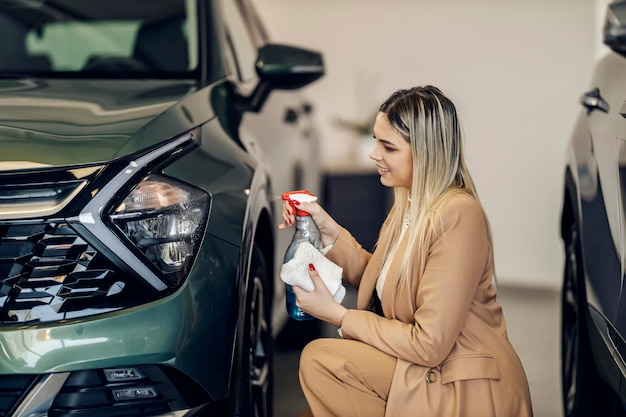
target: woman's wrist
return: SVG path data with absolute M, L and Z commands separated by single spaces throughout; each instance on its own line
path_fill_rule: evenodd
M 339 304 L 336 312 L 333 316 L 332 324 L 339 328 L 341 328 L 344 317 L 348 310 L 347 308 L 340 304 Z
M 322 242 L 322 247 L 327 248 L 329 248 L 333 246 L 337 239 L 337 237 L 330 237 L 322 236 L 321 240 Z
M 324 230 L 326 231 L 321 231 L 321 238 L 323 247 L 328 247 L 333 245 L 336 241 L 340 233 L 341 228 L 337 225 L 336 226 L 336 230 L 330 231 Z

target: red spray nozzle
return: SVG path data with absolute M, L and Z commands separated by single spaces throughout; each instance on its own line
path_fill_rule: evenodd
M 294 191 L 286 192 L 282 194 L 282 200 L 288 201 L 292 208 L 294 208 L 295 212 L 297 216 L 310 216 L 310 213 L 300 209 L 294 204 L 294 201 L 307 202 L 313 202 L 317 200 L 316 196 L 307 190 L 298 190 Z

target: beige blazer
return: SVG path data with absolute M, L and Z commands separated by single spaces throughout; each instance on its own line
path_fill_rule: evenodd
M 344 278 L 358 290 L 357 309 L 347 311 L 341 327 L 343 337 L 362 341 L 398 358 L 386 408 L 386 417 L 412 417 L 531 417 L 532 410 L 528 384 L 521 362 L 508 339 L 504 317 L 492 282 L 493 266 L 488 247 L 488 231 L 483 210 L 473 198 L 462 193 L 449 198 L 440 211 L 442 221 L 432 240 L 425 271 L 421 278 L 412 277 L 410 291 L 397 285 L 401 260 L 407 250 L 407 238 L 403 239 L 389 269 L 381 300 L 384 317 L 369 311 L 379 270 L 384 260 L 379 250 L 370 255 L 344 228 L 327 256 L 344 268 Z M 379 239 L 385 239 L 384 226 Z

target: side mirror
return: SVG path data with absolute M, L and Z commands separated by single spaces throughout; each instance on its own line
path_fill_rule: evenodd
M 278 89 L 297 89 L 310 84 L 324 75 L 324 67 L 322 55 L 317 52 L 297 47 L 277 44 L 267 44 L 259 48 L 256 64 L 256 69 L 260 81 L 249 100 L 249 111 L 259 111 L 271 91 Z
M 618 0 L 611 3 L 607 6 L 607 10 L 603 32 L 604 36 L 604 43 L 617 53 L 626 56 L 626 0 Z

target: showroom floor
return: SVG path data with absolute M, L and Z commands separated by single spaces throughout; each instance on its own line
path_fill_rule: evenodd
M 560 293 L 555 290 L 542 290 L 501 287 L 499 291 L 499 298 L 504 310 L 510 339 L 517 351 L 524 365 L 530 385 L 534 413 L 534 417 L 562 417 L 560 400 L 559 353 L 559 334 L 560 312 L 559 303 Z M 294 417 L 307 408 L 306 402 L 299 386 L 297 372 L 299 353 L 299 348 L 277 347 L 275 369 L 275 407 L 274 417 Z M 326 328 L 324 334 L 332 337 L 336 334 L 334 328 Z M 354 297 L 350 292 L 345 304 L 348 305 Z

